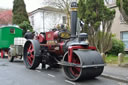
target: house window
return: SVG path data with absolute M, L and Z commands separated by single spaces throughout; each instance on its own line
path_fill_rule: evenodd
M 121 38 L 125 45 L 125 49 L 128 49 L 128 32 L 121 32 Z
M 63 16 L 62 19 L 63 20 L 63 24 L 66 24 L 66 16 Z
M 33 27 L 34 25 L 34 16 L 32 16 L 31 18 L 32 22 Z
M 126 23 L 123 16 L 122 15 L 121 13 L 120 16 L 120 24 L 126 24 Z

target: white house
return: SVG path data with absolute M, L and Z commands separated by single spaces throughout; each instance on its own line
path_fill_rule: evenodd
M 39 8 L 35 10 L 30 13 L 29 12 L 29 16 L 30 22 L 34 29 L 34 31 L 39 32 L 46 32 L 57 26 L 59 24 L 66 24 L 66 14 L 60 9 L 59 9 L 53 7 L 48 6 L 40 8 Z

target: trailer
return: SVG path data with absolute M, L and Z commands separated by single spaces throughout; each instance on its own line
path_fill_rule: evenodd
M 0 46 L 1 58 L 3 58 L 6 51 L 6 53 L 7 53 L 11 44 L 14 44 L 14 38 L 17 37 L 22 37 L 22 29 L 19 28 L 15 26 L 3 26 L 5 27 L 0 27 Z
M 16 58 L 22 59 L 23 53 L 23 48 L 26 41 L 27 40 L 23 37 L 17 37 L 15 38 L 14 39 L 14 44 L 10 45 L 8 53 L 8 58 L 9 62 L 13 62 L 15 57 Z

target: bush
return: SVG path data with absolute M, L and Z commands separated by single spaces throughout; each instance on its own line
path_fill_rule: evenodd
M 27 30 L 33 31 L 33 29 L 31 25 L 30 25 L 28 21 L 23 21 L 23 23 L 19 24 L 20 28 L 23 29 L 23 34 L 25 34 Z
M 124 43 L 120 40 L 118 40 L 114 38 L 112 38 L 112 48 L 108 53 L 108 54 L 117 55 L 119 54 L 117 53 L 124 53 L 124 47 L 125 47 Z

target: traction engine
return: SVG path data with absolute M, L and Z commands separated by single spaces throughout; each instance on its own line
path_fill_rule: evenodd
M 93 78 L 98 76 L 103 72 L 104 66 L 104 62 L 100 54 L 100 53 L 97 52 L 95 47 L 90 47 L 88 42 L 88 36 L 86 33 L 82 33 L 76 34 L 77 22 L 77 3 L 75 2 L 74 1 L 71 5 L 72 10 L 71 13 L 71 33 L 70 33 L 65 29 L 57 30 L 55 29 L 51 31 L 44 33 L 40 33 L 37 37 L 36 35 L 36 39 L 31 40 L 27 40 L 27 41 L 24 46 L 24 62 L 27 68 L 31 69 L 35 69 L 40 65 L 38 64 L 42 63 L 42 68 L 45 68 L 46 64 L 53 68 L 55 68 L 61 66 L 67 78 L 72 81 L 75 81 L 83 79 L 88 79 Z

